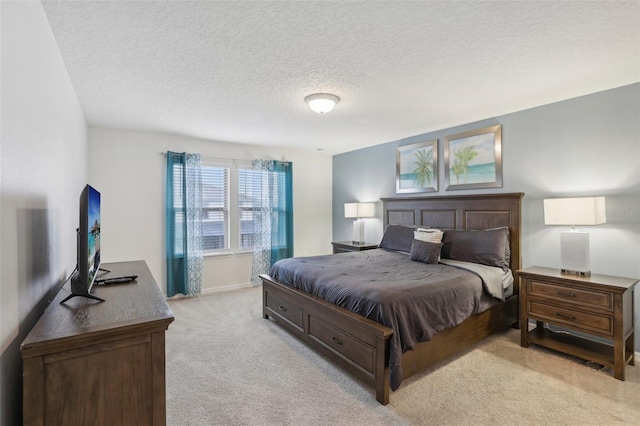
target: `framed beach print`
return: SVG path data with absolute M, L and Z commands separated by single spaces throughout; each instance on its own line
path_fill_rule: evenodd
M 396 148 L 396 193 L 402 193 L 429 192 L 438 192 L 438 148 L 437 139 Z
M 445 164 L 445 190 L 488 188 L 502 187 L 501 133 L 501 125 L 496 125 L 454 135 L 445 138 L 444 154 Z

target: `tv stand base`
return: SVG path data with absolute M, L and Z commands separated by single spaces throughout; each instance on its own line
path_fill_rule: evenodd
M 85 297 L 90 299 L 97 300 L 103 302 L 106 300 L 90 294 L 78 294 L 72 293 L 60 302 L 60 304 L 64 304 L 67 301 L 74 297 Z
M 103 302 L 105 300 L 99 297 L 90 294 L 87 284 L 80 280 L 77 270 L 71 277 L 70 290 L 71 288 L 71 294 L 62 300 L 59 304 L 62 304 L 74 297 L 83 297 Z

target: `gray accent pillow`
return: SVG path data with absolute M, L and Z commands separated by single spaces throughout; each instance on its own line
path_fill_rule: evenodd
M 412 242 L 410 254 L 410 259 L 416 261 L 429 264 L 437 264 L 440 256 L 441 249 L 443 245 L 442 243 L 436 243 L 423 241 L 415 239 Z
M 400 225 L 388 225 L 384 233 L 382 240 L 379 245 L 380 248 L 396 251 L 411 253 L 411 247 L 414 236 L 415 227 Z
M 457 260 L 476 263 L 499 267 L 506 271 L 509 269 L 510 255 L 510 251 L 508 243 L 509 237 L 509 229 L 505 227 L 482 230 L 445 230 L 442 243 L 443 243 L 441 254 L 442 258 Z

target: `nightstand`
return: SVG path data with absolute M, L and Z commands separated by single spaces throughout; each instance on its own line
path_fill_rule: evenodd
M 526 348 L 532 343 L 588 360 L 613 368 L 615 378 L 625 380 L 625 364 L 634 365 L 633 292 L 637 279 L 603 275 L 580 276 L 564 274 L 560 270 L 535 266 L 517 272 L 519 279 L 521 346 Z M 544 327 L 544 323 L 576 331 L 583 335 L 598 337 L 610 343 L 603 343 L 566 333 L 555 333 Z M 528 330 L 528 319 L 536 320 L 536 326 L 532 331 Z
M 378 244 L 366 243 L 358 243 L 350 241 L 343 241 L 339 242 L 332 242 L 333 248 L 333 254 L 355 251 L 360 251 L 374 249 L 378 248 Z

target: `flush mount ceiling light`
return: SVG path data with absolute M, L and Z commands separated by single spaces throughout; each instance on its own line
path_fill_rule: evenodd
M 311 110 L 317 113 L 323 113 L 330 112 L 334 107 L 340 100 L 337 96 L 331 94 L 323 93 L 319 93 L 317 94 L 313 94 L 306 97 L 305 101 L 309 106 Z

